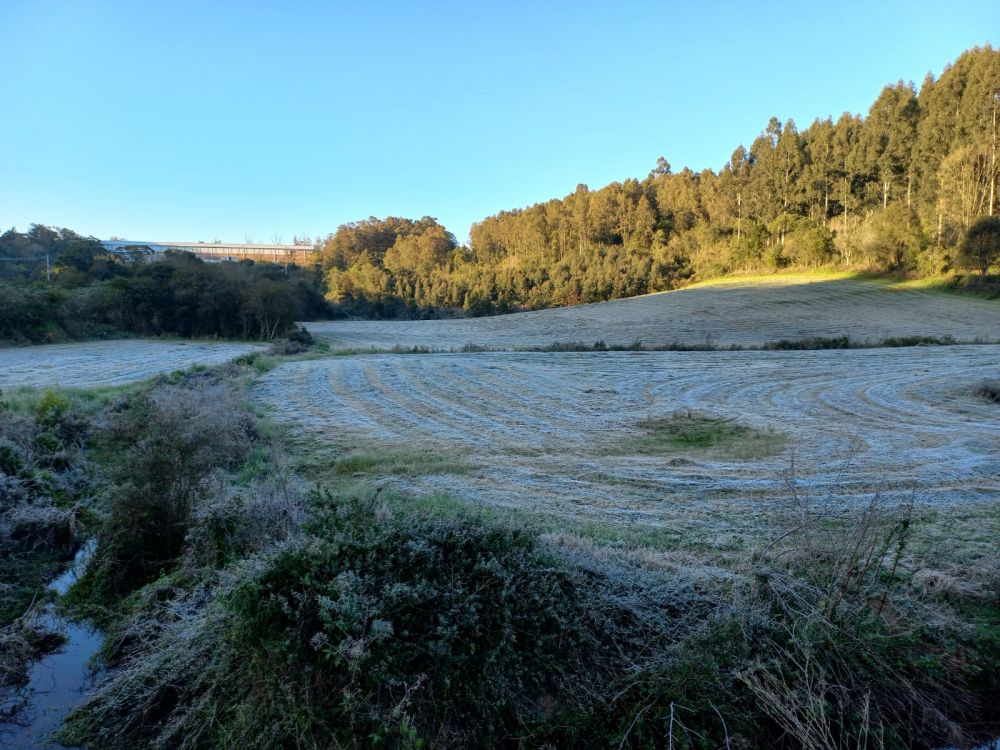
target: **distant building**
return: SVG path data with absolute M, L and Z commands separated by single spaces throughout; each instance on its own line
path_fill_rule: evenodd
M 180 242 L 157 242 L 116 239 L 114 240 L 102 240 L 101 244 L 111 253 L 132 258 L 158 258 L 168 251 L 188 252 L 208 262 L 251 260 L 284 264 L 308 265 L 314 259 L 315 251 L 312 246 L 269 244 Z

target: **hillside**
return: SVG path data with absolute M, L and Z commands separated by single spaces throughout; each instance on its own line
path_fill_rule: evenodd
M 790 275 L 717 282 L 686 289 L 600 303 L 474 319 L 407 321 L 344 321 L 307 323 L 308 330 L 335 348 L 385 348 L 418 346 L 439 349 L 456 349 L 470 344 L 499 349 L 544 346 L 557 342 L 582 342 L 589 345 L 600 339 L 610 346 L 640 341 L 646 346 L 699 346 L 709 342 L 717 346 L 757 346 L 783 339 L 849 336 L 854 343 L 877 342 L 890 338 L 911 336 L 952 337 L 959 341 L 992 340 L 1000 336 L 1000 304 L 919 289 L 902 288 L 843 276 Z
M 704 280 L 741 272 L 825 268 L 903 271 L 923 276 L 981 266 L 962 250 L 964 236 L 977 219 L 996 212 L 997 93 L 1000 89 L 1000 52 L 988 46 L 968 50 L 936 78 L 929 74 L 918 87 L 902 81 L 885 86 L 864 116 L 845 112 L 836 119 L 819 117 L 806 127 L 773 116 L 760 133 L 716 157 L 721 170 L 674 170 L 662 156 L 650 172 L 594 189 L 582 183 L 561 198 L 498 212 L 472 225 L 467 248 L 434 219 L 371 218 L 342 225 L 320 247 L 329 299 L 348 313 L 373 317 L 414 317 L 414 312 L 459 307 L 477 314 L 594 302 L 677 288 L 692 279 Z M 990 257 L 983 272 L 998 259 Z

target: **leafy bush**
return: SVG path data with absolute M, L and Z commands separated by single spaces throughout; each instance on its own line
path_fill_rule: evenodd
M 800 339 L 783 339 L 765 344 L 763 348 L 767 350 L 808 350 L 831 349 L 846 349 L 851 348 L 851 340 L 846 336 L 838 337 L 812 337 Z
M 69 737 L 96 740 L 106 747 L 125 747 L 136 741 L 196 746 L 400 747 L 421 737 L 456 746 L 497 743 L 518 727 L 540 723 L 575 697 L 565 688 L 573 675 L 585 670 L 590 637 L 583 625 L 586 607 L 565 567 L 540 551 L 530 534 L 469 519 L 426 521 L 391 514 L 370 500 L 340 501 L 324 493 L 315 497 L 307 535 L 281 543 L 238 566 L 213 598 L 194 605 L 193 594 L 171 593 L 184 598 L 159 614 L 169 620 L 152 627 L 148 609 L 131 621 L 119 636 L 124 666 L 72 722 Z M 164 601 L 165 589 L 154 583 L 142 601 Z

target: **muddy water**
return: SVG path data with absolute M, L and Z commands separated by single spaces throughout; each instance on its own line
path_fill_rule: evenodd
M 83 692 L 93 680 L 88 662 L 101 645 L 101 634 L 86 624 L 73 622 L 57 615 L 51 604 L 42 617 L 42 625 L 65 636 L 67 642 L 57 651 L 47 655 L 34 664 L 31 670 L 29 682 L 22 694 L 26 705 L 18 714 L 16 724 L 0 724 L 0 750 L 45 750 L 65 747 L 50 739 L 71 710 L 81 700 Z M 87 543 L 77 554 L 73 562 L 65 572 L 49 584 L 48 588 L 58 595 L 64 594 L 80 574 L 93 550 L 93 543 Z

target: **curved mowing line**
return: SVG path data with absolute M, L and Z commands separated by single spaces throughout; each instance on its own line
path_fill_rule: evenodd
M 307 430 L 322 419 L 331 431 L 341 422 L 369 446 L 403 440 L 416 449 L 458 444 L 472 448 L 471 460 L 483 468 L 472 475 L 419 476 L 403 480 L 416 491 L 446 491 L 479 502 L 528 507 L 570 517 L 656 525 L 677 530 L 750 527 L 761 522 L 783 490 L 781 475 L 790 454 L 795 455 L 799 487 L 828 504 L 864 502 L 880 486 L 890 498 L 942 504 L 1000 499 L 1000 420 L 994 405 L 976 400 L 967 390 L 980 373 L 996 373 L 1000 346 L 837 351 L 702 353 L 504 353 L 338 358 L 297 363 L 302 373 L 283 375 L 284 365 L 266 376 L 260 395 L 298 409 L 301 400 L 282 390 L 318 387 L 311 410 L 286 415 Z M 654 456 L 621 455 L 620 444 L 635 434 L 637 420 L 687 407 L 761 428 L 774 427 L 789 435 L 785 454 L 743 462 L 712 451 Z M 856 437 L 859 448 L 846 472 L 843 463 Z

